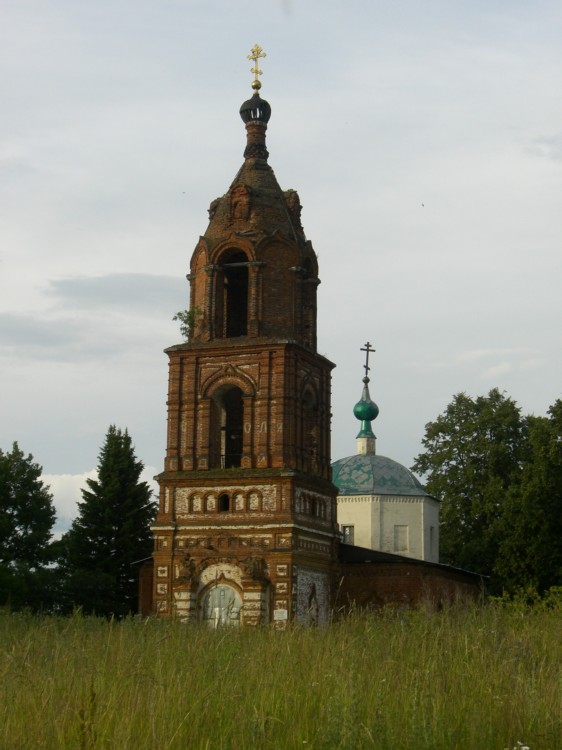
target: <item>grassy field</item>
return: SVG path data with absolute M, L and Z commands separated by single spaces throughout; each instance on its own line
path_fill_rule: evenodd
M 0 750 L 117 748 L 121 749 L 242 750 L 255 748 L 432 750 L 453 749 L 504 750 L 526 746 L 533 750 L 562 749 L 562 605 L 532 607 L 489 605 L 479 608 L 455 608 L 435 614 L 428 611 L 353 615 L 326 628 L 280 632 L 267 629 L 210 631 L 177 623 L 132 620 L 121 623 L 77 616 L 69 619 L 0 613 Z

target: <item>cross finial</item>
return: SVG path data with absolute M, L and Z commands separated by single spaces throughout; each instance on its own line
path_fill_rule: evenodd
M 266 54 L 261 47 L 256 43 L 251 50 L 251 54 L 247 56 L 248 60 L 254 60 L 254 66 L 250 70 L 254 75 L 254 80 L 252 83 L 252 87 L 256 93 L 258 92 L 261 87 L 261 83 L 258 78 L 258 76 L 263 74 L 258 65 L 258 59 L 266 57 Z
M 375 352 L 374 347 L 373 349 L 370 343 L 371 342 L 367 342 L 365 346 L 359 350 L 367 352 L 366 353 L 366 361 L 364 366 L 365 372 L 365 378 L 369 379 L 368 378 L 368 373 L 370 369 L 369 364 L 369 356 L 370 352 Z

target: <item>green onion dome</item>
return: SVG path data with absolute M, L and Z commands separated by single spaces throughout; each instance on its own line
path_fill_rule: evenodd
M 379 412 L 379 408 L 375 402 L 373 402 L 370 396 L 368 386 L 369 378 L 364 376 L 363 380 L 364 386 L 361 400 L 355 404 L 353 411 L 355 417 L 361 421 L 361 429 L 357 437 L 374 437 L 370 422 L 378 416 Z

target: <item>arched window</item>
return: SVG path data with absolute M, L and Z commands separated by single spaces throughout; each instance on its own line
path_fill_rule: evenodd
M 241 466 L 243 446 L 243 401 L 241 389 L 235 386 L 220 389 L 212 396 L 211 421 L 210 460 L 210 468 L 235 468 Z
M 224 493 L 219 495 L 218 502 L 218 512 L 228 512 L 230 509 L 230 499 L 228 494 Z
M 222 278 L 222 309 L 223 313 L 222 328 L 222 336 L 227 338 L 247 335 L 248 319 L 248 259 L 244 253 L 239 251 L 228 251 L 221 259 L 220 264 L 223 271 Z

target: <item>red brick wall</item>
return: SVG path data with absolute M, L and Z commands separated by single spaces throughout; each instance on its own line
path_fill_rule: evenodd
M 437 606 L 464 598 L 477 599 L 481 593 L 481 582 L 478 576 L 437 566 L 426 566 L 406 562 L 402 563 L 342 563 L 336 607 L 343 608 L 376 608 L 388 605 L 411 607 L 428 601 Z
M 149 560 L 142 565 L 139 570 L 139 614 L 143 617 L 149 617 L 153 612 L 153 561 Z

